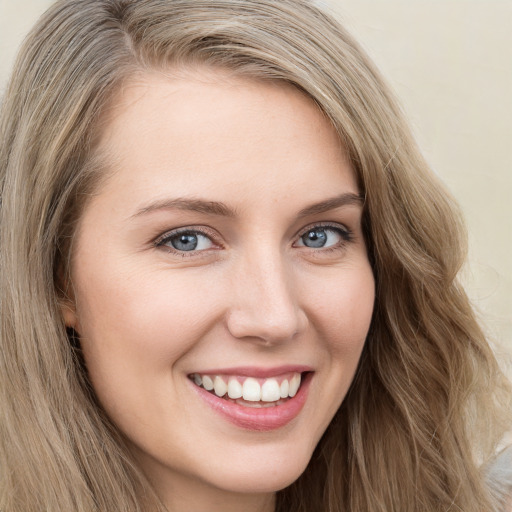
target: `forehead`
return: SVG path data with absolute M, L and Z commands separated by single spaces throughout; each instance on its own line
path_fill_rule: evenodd
M 207 69 L 193 69 L 170 73 L 149 73 L 135 77 L 118 91 L 103 128 L 99 146 L 115 163 L 114 175 L 125 180 L 136 180 L 141 188 L 157 179 L 163 189 L 172 188 L 185 194 L 196 194 L 198 190 L 206 192 L 222 193 L 227 185 L 243 188 L 248 181 L 259 184 L 262 193 L 284 185 L 290 194 L 304 181 L 310 184 L 313 178 L 319 189 L 322 182 L 326 182 L 326 193 L 333 180 L 338 181 L 344 168 L 348 186 L 357 192 L 354 174 L 334 128 L 313 100 L 291 85 L 281 82 L 257 80 L 236 76 L 223 71 Z
M 119 143 L 129 135 L 130 121 L 136 121 L 139 135 L 150 130 L 159 131 L 164 127 L 174 124 L 178 132 L 183 133 L 189 128 L 199 134 L 213 127 L 219 138 L 237 135 L 219 131 L 222 122 L 229 118 L 231 125 L 237 118 L 240 125 L 252 122 L 254 127 L 267 123 L 276 124 L 280 119 L 284 121 L 296 116 L 298 110 L 307 115 L 311 129 L 323 131 L 341 150 L 341 145 L 332 126 L 316 103 L 308 96 L 293 85 L 283 81 L 258 79 L 239 75 L 234 71 L 202 66 L 184 67 L 163 72 L 153 71 L 136 74 L 124 82 L 115 95 L 105 116 L 100 144 L 105 145 L 112 141 Z M 120 135 L 115 141 L 112 135 L 115 131 Z M 161 115 L 165 109 L 165 120 Z M 279 103 L 279 110 L 274 108 Z M 297 126 L 297 131 L 304 127 Z

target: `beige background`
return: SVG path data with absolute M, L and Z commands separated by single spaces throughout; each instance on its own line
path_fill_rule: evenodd
M 358 38 L 383 71 L 401 99 L 427 158 L 461 203 L 466 215 L 470 237 L 470 258 L 464 276 L 470 296 L 480 311 L 487 330 L 496 343 L 501 359 L 509 361 L 512 350 L 512 19 L 512 0 L 326 0 L 317 2 L 335 11 Z M 49 0 L 0 0 L 0 92 L 2 92 L 19 43 L 42 11 L 53 2 Z

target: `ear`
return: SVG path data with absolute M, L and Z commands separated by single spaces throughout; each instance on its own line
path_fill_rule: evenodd
M 58 298 L 58 303 L 61 315 L 64 321 L 66 328 L 71 328 L 78 332 L 78 319 L 76 309 L 76 303 L 70 278 L 65 276 L 61 266 L 59 268 L 56 277 L 56 291 Z
M 62 317 L 64 321 L 66 327 L 72 328 L 78 332 L 78 322 L 75 305 L 69 298 L 61 298 L 59 301 L 59 305 Z

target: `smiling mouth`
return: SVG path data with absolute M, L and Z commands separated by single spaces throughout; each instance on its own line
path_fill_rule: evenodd
M 290 372 L 279 376 L 270 378 L 258 378 L 232 375 L 192 374 L 189 377 L 197 386 L 220 398 L 244 407 L 257 408 L 264 408 L 273 407 L 284 404 L 296 395 L 301 385 L 303 375 L 298 372 Z

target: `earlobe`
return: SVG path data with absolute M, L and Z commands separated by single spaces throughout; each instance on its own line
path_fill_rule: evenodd
M 78 322 L 73 291 L 70 285 L 70 279 L 64 278 L 64 272 L 60 266 L 57 275 L 57 279 L 56 284 L 59 309 L 66 328 L 71 328 L 78 331 Z
M 61 313 L 64 323 L 67 328 L 72 328 L 77 331 L 78 324 L 76 312 L 74 304 L 73 304 L 68 300 L 61 300 L 59 305 Z

